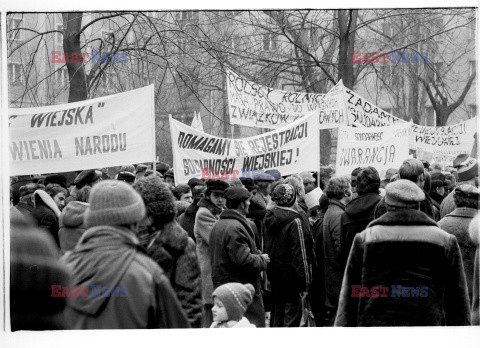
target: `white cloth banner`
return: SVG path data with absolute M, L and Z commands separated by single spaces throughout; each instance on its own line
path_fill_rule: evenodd
M 339 126 L 336 165 L 336 174 L 341 175 L 350 175 L 355 168 L 360 167 L 372 166 L 377 169 L 381 177 L 385 177 L 385 172 L 390 168 L 399 168 L 403 162 L 409 155 L 408 143 L 409 139 L 410 127 L 409 123 L 401 124 L 383 127 L 361 127 Z
M 421 126 L 413 124 L 411 127 L 410 148 L 417 151 L 417 158 L 448 164 L 452 162 L 458 154 L 470 154 L 475 140 L 475 135 L 477 131 L 477 117 L 476 117 L 454 125 L 439 127 L 435 127 Z
M 73 103 L 33 108 L 9 108 L 9 123 L 10 175 L 21 175 L 51 173 L 108 167 L 143 162 L 155 161 L 155 140 L 154 85 L 119 94 Z
M 230 139 L 218 137 L 198 131 L 170 117 L 170 123 L 175 179 L 176 183 L 185 182 L 194 177 L 214 178 L 212 176 L 220 175 L 225 180 L 239 178 L 243 172 L 273 169 L 278 169 L 282 175 L 286 175 L 306 171 L 318 171 L 320 153 L 319 148 L 319 142 L 318 121 L 314 114 L 310 116 L 300 119 L 280 129 L 256 136 L 239 139 Z
M 406 121 L 396 117 L 373 104 L 369 102 L 348 88 L 344 87 L 345 88 L 348 119 L 349 125 L 360 127 L 377 127 L 388 126 L 394 124 L 405 123 Z
M 231 70 L 227 70 L 226 74 L 227 82 L 228 106 L 230 118 L 230 123 L 243 126 L 273 129 L 277 129 L 293 122 L 299 118 L 311 113 L 320 108 L 325 94 L 291 92 L 273 89 L 247 80 L 238 75 Z

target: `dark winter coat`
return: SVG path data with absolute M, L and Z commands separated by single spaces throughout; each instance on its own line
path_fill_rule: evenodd
M 358 197 L 347 204 L 341 218 L 342 223 L 340 239 L 340 255 L 343 269 L 346 264 L 353 240 L 356 234 L 362 232 L 370 222 L 374 220 L 375 207 L 382 198 L 379 194 L 373 193 L 369 193 Z
M 59 223 L 58 219 L 60 212 L 52 199 L 48 195 L 45 191 L 41 191 L 41 195 L 36 198 L 36 205 L 31 214 L 32 218 L 36 221 L 37 226 L 44 229 L 51 234 L 55 241 L 58 247 L 60 247 L 58 234 L 59 228 Z M 40 191 L 39 189 L 36 193 Z
M 173 221 L 164 226 L 161 231 L 156 232 L 153 236 L 147 250 L 148 255 L 163 269 L 169 279 L 172 286 L 183 309 L 189 320 L 191 327 L 200 329 L 202 316 L 201 281 L 201 275 L 195 245 L 193 241 L 177 222 Z
M 70 329 L 69 324 L 64 317 L 64 310 L 67 298 L 63 297 L 51 297 L 51 285 L 69 286 L 69 274 L 67 269 L 58 262 L 58 249 L 52 237 L 46 232 L 33 227 L 33 221 L 21 214 L 16 208 L 12 207 L 10 211 L 11 254 L 10 265 L 10 314 L 12 331 L 21 330 L 43 330 Z
M 59 223 L 59 241 L 62 254 L 70 250 L 74 249 L 78 241 L 86 230 L 83 220 L 88 204 L 83 202 L 73 201 L 65 206 L 60 216 Z
M 252 223 L 237 211 L 232 209 L 226 209 L 220 215 L 220 219 L 213 227 L 210 237 L 210 246 L 213 286 L 216 288 L 221 285 L 231 282 L 238 282 L 244 284 L 251 283 L 255 288 L 255 294 L 252 302 L 245 313 L 245 317 L 257 327 L 265 327 L 265 312 L 261 296 L 261 280 L 260 275 L 262 271 L 267 269 L 267 262 L 258 254 L 254 239 L 254 232 L 251 225 Z
M 473 299 L 473 286 L 474 264 L 476 245 L 470 238 L 469 233 L 469 226 L 478 210 L 471 208 L 461 207 L 463 208 L 457 208 L 438 222 L 438 226 L 445 231 L 455 236 L 460 247 L 463 262 L 470 300 L 471 302 Z
M 194 233 L 196 241 L 196 250 L 201 272 L 202 282 L 202 294 L 203 304 L 213 304 L 212 294 L 213 292 L 213 284 L 211 274 L 211 260 L 209 246 L 210 233 L 214 225 L 218 220 L 222 210 L 214 205 L 208 198 L 202 198 L 199 202 L 199 208 L 195 220 Z
M 268 201 L 266 201 L 264 197 L 258 191 L 252 198 L 250 202 L 249 211 L 246 217 L 252 219 L 256 226 L 255 241 L 257 248 L 263 249 L 263 237 L 264 229 L 263 220 L 266 214 Z
M 178 221 L 179 225 L 187 232 L 189 237 L 190 237 L 195 241 L 194 229 L 195 223 L 195 218 L 197 213 L 199 209 L 199 207 L 196 203 L 192 203 L 186 210 L 186 211 L 179 216 Z
M 459 247 L 455 237 L 438 228 L 435 222 L 420 211 L 409 209 L 402 209 L 390 212 L 371 222 L 365 231 L 356 235 L 352 246 L 344 276 L 335 326 L 435 326 L 442 325 L 457 326 L 470 324 L 470 312 L 466 281 Z M 355 284 L 371 290 L 375 287 L 389 287 L 386 296 L 370 293 L 370 297 L 355 297 L 352 288 Z M 399 286 L 416 288 L 416 291 L 399 295 L 394 289 Z
M 297 300 L 300 293 L 307 290 L 311 282 L 311 265 L 314 261 L 313 250 L 313 241 L 309 232 L 309 223 L 307 218 L 293 209 L 281 207 L 274 207 L 265 215 L 265 248 L 264 252 L 270 256 L 270 263 L 268 264 L 267 273 L 271 284 L 272 292 L 287 299 L 293 298 Z
M 228 209 L 221 212 L 220 219 L 214 226 L 210 236 L 210 248 L 212 271 L 212 279 L 215 288 L 226 283 L 233 282 L 238 282 L 243 284 L 250 283 L 255 286 L 260 276 L 260 271 L 267 269 L 267 262 L 258 254 L 254 239 L 254 233 L 248 220 L 236 210 Z
M 73 277 L 72 286 L 89 287 L 89 296 L 70 297 L 66 314 L 67 319 L 72 325 L 72 329 L 136 329 L 159 328 L 186 328 L 190 327 L 188 320 L 164 272 L 151 258 L 147 256 L 144 249 L 139 246 L 137 237 L 131 231 L 124 228 L 109 226 L 99 226 L 88 229 L 83 235 L 75 249 L 66 253 L 61 259 L 68 267 Z M 98 295 L 96 289 L 108 287 L 118 290 L 119 294 L 113 293 L 109 296 Z
M 472 311 L 471 315 L 472 325 L 480 325 L 480 312 L 479 308 L 480 300 L 480 245 L 480 235 L 479 216 L 478 214 L 474 220 L 473 219 L 472 225 L 469 230 L 470 237 L 473 242 L 477 247 L 476 251 L 474 264 L 475 264 L 474 276 L 473 285 L 473 298 L 472 305 L 471 309 Z
M 439 211 L 440 211 L 440 206 L 444 198 L 445 197 L 436 192 L 436 190 L 431 190 L 429 193 L 430 198 L 432 199 L 432 203 L 436 206 Z
M 323 226 L 324 268 L 326 292 L 326 306 L 333 308 L 337 307 L 342 281 L 343 273 L 343 269 L 340 254 L 340 239 L 342 222 L 341 221 L 342 215 L 346 206 L 336 199 L 330 199 L 330 203 L 324 217 Z
M 22 214 L 26 216 L 30 216 L 35 207 L 33 204 L 33 202 L 31 200 L 25 201 L 20 200 L 16 206 L 15 206 Z

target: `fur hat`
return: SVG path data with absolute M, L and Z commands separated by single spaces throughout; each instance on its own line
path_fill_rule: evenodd
M 120 172 L 128 172 L 134 174 L 135 172 L 135 167 L 132 165 L 125 165 L 121 167 Z
M 447 184 L 445 180 L 445 175 L 440 172 L 435 172 L 429 175 L 431 175 L 431 188 L 434 189 L 438 187 L 442 187 L 447 186 Z
M 174 177 L 174 173 L 173 169 L 170 169 L 168 170 L 163 174 L 165 178 L 170 177 L 173 179 Z
M 19 190 L 20 197 L 23 197 L 30 194 L 34 193 L 37 189 L 41 189 L 45 187 L 42 185 L 37 184 L 33 183 L 28 183 L 28 184 L 21 186 Z
M 213 292 L 212 296 L 218 298 L 222 303 L 226 311 L 228 316 L 228 320 L 240 321 L 250 304 L 252 303 L 255 290 L 252 284 L 231 283 L 227 283 L 220 286 Z
M 139 192 L 146 206 L 147 211 L 152 215 L 157 225 L 160 224 L 162 225 L 172 221 L 175 217 L 177 211 L 175 204 L 175 200 L 172 193 L 167 185 L 162 182 L 162 179 L 154 175 L 138 179 L 132 186 L 137 192 Z
M 85 170 L 78 174 L 74 181 L 75 182 L 73 182 L 77 189 L 81 189 L 82 187 L 95 181 L 101 178 L 101 172 L 97 172 L 96 170 L 92 169 L 90 170 Z
M 135 171 L 135 174 L 145 172 L 149 167 L 148 165 L 144 164 L 138 164 Z
M 229 187 L 229 185 L 226 181 L 218 180 L 206 180 L 207 191 L 210 193 L 211 192 L 219 192 L 223 194 L 225 190 Z
M 87 228 L 102 225 L 126 225 L 135 223 L 141 221 L 145 216 L 145 206 L 140 195 L 125 182 L 117 180 L 105 180 L 94 186 L 90 194 L 89 203 L 90 204 L 85 213 L 84 222 Z
M 478 174 L 478 164 L 476 159 L 471 157 L 466 154 L 462 154 L 457 156 L 453 162 L 453 166 L 457 169 L 458 178 L 460 182 L 470 180 L 475 178 Z
M 134 173 L 133 175 L 133 172 L 127 171 L 122 171 L 118 173 L 117 180 L 123 181 L 128 183 L 131 184 L 135 181 L 136 177 Z
M 204 181 L 200 179 L 196 178 L 192 178 L 188 181 L 187 185 L 190 186 L 190 187 L 193 192 L 193 188 L 198 185 L 206 186 L 204 185 L 206 185 Z
M 390 206 L 401 207 L 410 207 L 413 205 L 417 204 L 425 199 L 425 194 L 416 184 L 409 180 L 404 179 L 400 179 L 390 183 L 386 187 L 386 193 L 385 200 L 386 204 Z
M 51 183 L 54 184 L 58 184 L 64 188 L 67 189 L 67 180 L 65 176 L 60 174 L 53 174 L 45 177 L 44 184 L 45 186 Z
M 155 170 L 159 172 L 163 175 L 170 169 L 170 166 L 167 164 L 163 162 L 157 162 L 155 168 Z
M 271 197 L 272 199 L 278 206 L 283 207 L 290 207 L 295 203 L 296 197 L 296 192 L 293 186 L 289 184 L 280 184 L 278 185 L 277 185 L 272 193 Z
M 385 176 L 385 180 L 389 181 L 392 177 L 394 175 L 398 173 L 398 169 L 394 168 L 390 168 L 386 171 Z

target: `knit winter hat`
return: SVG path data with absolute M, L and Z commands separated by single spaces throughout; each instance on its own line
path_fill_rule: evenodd
M 288 207 L 292 206 L 295 202 L 296 198 L 296 192 L 292 185 L 288 184 L 280 184 L 275 187 L 275 188 L 271 196 L 272 199 L 278 206 L 283 207 Z
M 416 184 L 409 180 L 404 179 L 400 179 L 390 183 L 386 187 L 386 193 L 385 200 L 386 204 L 390 206 L 401 207 L 410 207 L 415 204 L 424 200 L 425 198 L 425 194 Z
M 471 157 L 466 154 L 462 154 L 457 156 L 453 162 L 453 166 L 457 169 L 458 181 L 467 181 L 475 178 L 478 174 L 478 164 L 476 159 Z
M 152 175 L 138 180 L 131 186 L 140 194 L 144 201 L 148 212 L 153 216 L 156 224 L 164 224 L 173 221 L 177 212 L 173 195 L 168 186 L 163 182 L 161 178 L 155 175 Z
M 248 307 L 253 301 L 253 296 L 255 292 L 254 286 L 250 284 L 232 283 L 228 283 L 218 287 L 213 293 L 212 297 L 217 297 L 222 303 L 226 310 L 228 316 L 228 320 L 240 321 L 242 318 Z
M 117 180 L 106 180 L 100 182 L 94 186 L 90 194 L 89 201 L 90 204 L 85 213 L 84 222 L 87 228 L 102 225 L 126 225 L 135 223 L 141 221 L 145 216 L 146 211 L 145 206 L 140 195 L 125 182 Z

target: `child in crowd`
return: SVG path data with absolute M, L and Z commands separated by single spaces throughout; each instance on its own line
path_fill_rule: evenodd
M 255 290 L 251 284 L 244 285 L 240 283 L 228 283 L 218 287 L 213 293 L 213 297 L 214 305 L 212 309 L 213 321 L 211 328 L 255 328 L 255 325 L 251 324 L 248 319 L 243 316 L 252 301 Z

